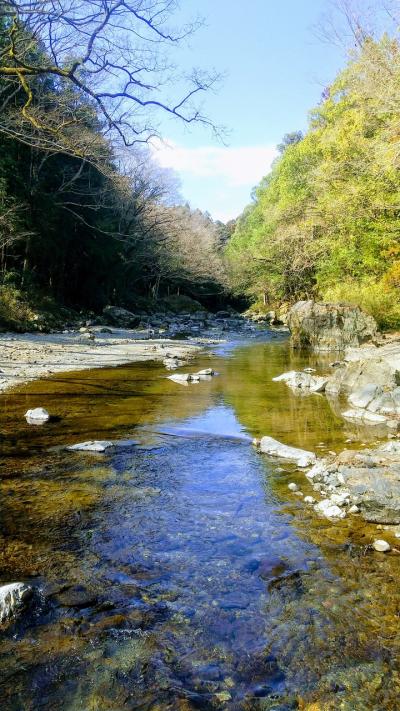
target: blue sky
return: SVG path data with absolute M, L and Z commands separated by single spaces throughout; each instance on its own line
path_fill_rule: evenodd
M 246 2 L 229 0 L 184 0 L 184 15 L 202 15 L 207 22 L 190 41 L 190 46 L 180 49 L 177 59 L 181 65 L 215 68 L 226 75 L 216 94 L 208 94 L 204 101 L 204 109 L 214 122 L 226 126 L 229 131 L 225 146 L 217 142 L 209 132 L 200 126 L 190 130 L 178 123 L 167 120 L 161 125 L 166 144 L 155 150 L 156 159 L 162 166 L 176 170 L 180 178 L 182 195 L 194 207 L 209 211 L 215 219 L 227 220 L 238 215 L 250 200 L 251 189 L 268 171 L 275 154 L 275 147 L 285 133 L 306 128 L 308 111 L 318 103 L 323 89 L 332 79 L 345 62 L 344 53 L 337 47 L 317 39 L 313 28 L 330 6 L 330 0 L 252 0 Z

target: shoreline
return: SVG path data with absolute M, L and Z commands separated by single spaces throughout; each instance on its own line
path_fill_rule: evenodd
M 54 374 L 99 368 L 115 367 L 126 364 L 138 362 L 155 361 L 161 362 L 167 358 L 189 361 L 202 352 L 207 346 L 215 344 L 215 340 L 202 337 L 186 341 L 155 338 L 151 339 L 142 335 L 139 331 L 120 329 L 115 329 L 110 333 L 96 333 L 93 341 L 89 340 L 87 334 L 78 332 L 45 334 L 27 333 L 23 334 L 7 333 L 0 335 L 0 392 L 4 392 L 18 386 L 37 379 L 45 378 Z

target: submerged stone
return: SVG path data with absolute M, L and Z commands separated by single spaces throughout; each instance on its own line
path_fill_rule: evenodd
M 114 443 L 110 441 L 99 441 L 95 440 L 93 441 L 89 441 L 68 446 L 66 448 L 67 451 L 74 451 L 95 452 L 99 452 L 101 453 L 114 446 Z
M 373 542 L 373 547 L 375 551 L 380 552 L 388 552 L 392 549 L 391 548 L 390 544 L 386 541 L 382 539 L 378 539 Z

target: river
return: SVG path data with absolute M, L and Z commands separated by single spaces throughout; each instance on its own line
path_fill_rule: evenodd
M 335 524 L 320 518 L 286 487 L 292 480 L 309 493 L 304 475 L 292 466 L 259 454 L 250 439 L 264 434 L 320 454 L 362 444 L 362 436 L 336 416 L 323 395 L 296 396 L 282 383 L 272 383 L 273 376 L 309 365 L 328 367 L 326 359 L 293 354 L 284 335 L 266 333 L 255 340 L 219 346 L 190 365 L 191 370 L 212 366 L 219 374 L 208 382 L 185 386 L 169 381 L 161 364 L 143 364 L 68 374 L 30 383 L 0 396 L 2 453 L 0 549 L 1 555 L 0 583 L 25 580 L 37 590 L 30 612 L 0 637 L 0 707 L 5 711 L 124 711 L 258 710 L 351 711 L 399 710 L 400 689 L 399 580 L 400 556 L 371 553 L 368 547 L 377 528 L 354 518 Z M 66 453 L 62 446 L 92 438 L 118 440 L 118 446 L 106 454 Z M 27 426 L 23 412 L 36 405 L 45 407 L 58 418 L 44 427 Z

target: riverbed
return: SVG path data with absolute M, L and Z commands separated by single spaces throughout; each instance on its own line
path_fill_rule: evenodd
M 192 361 L 190 371 L 211 367 L 219 374 L 207 381 L 184 385 L 169 381 L 164 367 L 154 362 L 65 374 L 28 384 L 0 395 L 2 467 L 1 481 L 0 584 L 22 579 L 36 590 L 30 610 L 0 638 L 0 703 L 6 711 L 124 711 L 258 710 L 359 711 L 398 710 L 400 690 L 399 580 L 400 556 L 374 553 L 369 548 L 377 529 L 355 517 L 335 524 L 321 518 L 287 487 L 294 481 L 308 494 L 306 479 L 295 467 L 257 453 L 251 438 L 268 434 L 284 443 L 314 451 L 318 454 L 374 443 L 376 438 L 356 431 L 336 416 L 323 395 L 298 396 L 271 378 L 285 371 L 310 366 L 329 370 L 329 359 L 293 353 L 284 334 L 270 332 L 252 340 L 222 345 Z M 112 439 L 117 445 L 105 454 L 66 452 L 64 446 L 89 439 Z M 23 412 L 39 405 L 55 415 L 53 421 L 39 428 L 26 425 Z

